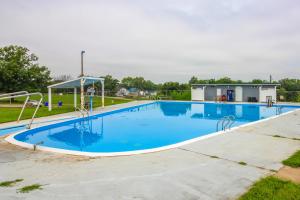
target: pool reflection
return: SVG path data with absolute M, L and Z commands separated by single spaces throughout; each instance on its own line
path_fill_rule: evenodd
M 225 116 L 231 115 L 235 116 L 236 120 L 245 121 L 253 121 L 266 118 L 272 116 L 276 115 L 276 107 L 257 106 L 255 105 L 246 105 L 238 104 L 240 105 L 228 104 L 202 104 L 196 103 L 191 105 L 191 117 L 194 118 L 201 118 L 214 119 L 216 120 L 221 118 Z
M 58 131 L 52 130 L 48 137 L 50 140 L 55 141 L 62 142 L 79 150 L 82 150 L 96 143 L 104 137 L 104 128 L 103 117 L 101 117 L 102 121 L 101 126 L 93 126 L 93 120 L 84 119 L 84 120 L 71 124 L 68 129 Z

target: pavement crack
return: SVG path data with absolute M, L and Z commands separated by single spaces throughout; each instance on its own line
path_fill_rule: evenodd
M 280 135 L 276 134 L 275 135 L 271 135 L 267 134 L 267 136 L 281 139 L 285 139 L 289 140 L 300 141 L 300 138 L 293 137 L 293 138 Z
M 219 157 L 215 155 L 211 155 L 195 151 L 187 149 L 180 147 L 178 149 L 189 152 L 200 155 L 208 157 L 212 159 L 218 159 L 233 163 L 240 165 L 243 165 L 256 168 L 259 169 L 267 171 L 274 172 L 274 170 L 273 169 L 269 169 L 259 166 L 258 166 L 251 164 L 245 163 L 247 164 L 241 164 L 241 161 L 230 160 L 230 159 Z

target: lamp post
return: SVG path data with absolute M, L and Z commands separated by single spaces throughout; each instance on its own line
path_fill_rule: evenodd
M 81 88 L 81 99 L 80 97 L 81 101 L 81 110 L 85 109 L 84 108 L 84 84 L 85 80 L 83 78 L 80 80 Z M 86 51 L 81 51 L 81 72 L 80 77 L 83 77 L 84 76 L 83 69 L 83 55 L 85 52 Z
M 80 75 L 81 77 L 84 76 L 83 69 L 83 55 L 85 52 L 86 51 L 81 51 L 81 74 Z

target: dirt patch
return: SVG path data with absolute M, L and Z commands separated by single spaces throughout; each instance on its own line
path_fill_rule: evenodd
M 28 150 L 30 150 L 10 143 L 4 140 L 5 138 L 6 137 L 2 137 L 1 139 L 0 137 L 0 151 L 2 150 L 9 151 L 7 150 L 13 151 Z
M 19 160 L 30 159 L 34 160 L 36 162 L 50 163 L 57 162 L 61 163 L 64 162 L 70 163 L 71 162 L 77 162 L 88 161 L 94 158 L 92 158 L 85 156 L 80 156 L 61 154 L 51 152 L 43 151 L 38 150 L 34 151 L 31 149 L 29 149 L 12 144 L 9 143 L 1 138 L 0 139 L 0 163 L 3 162 L 10 162 Z
M 300 168 L 294 168 L 287 166 L 285 166 L 281 168 L 275 175 L 277 177 L 285 180 L 289 180 L 300 184 Z
M 73 162 L 77 162 L 90 161 L 92 158 L 84 156 L 78 156 L 59 154 L 55 154 L 53 155 L 45 157 L 47 158 L 36 159 L 36 162 L 44 162 L 49 163 L 56 162 L 60 163 L 65 162 L 71 163 Z

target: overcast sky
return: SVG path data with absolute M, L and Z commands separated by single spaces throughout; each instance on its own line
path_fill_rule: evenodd
M 80 74 L 80 51 L 85 49 L 85 74 L 96 76 L 110 74 L 118 78 L 126 76 L 142 76 L 155 82 L 174 81 L 183 82 L 189 80 L 192 75 L 203 79 L 229 76 L 235 79 L 250 80 L 256 78 L 268 79 L 270 73 L 276 80 L 285 77 L 300 78 L 300 1 L 294 0 L 128 0 L 67 1 L 63 0 L 0 0 L 0 46 L 13 44 L 25 46 L 38 56 L 40 64 L 47 66 L 51 71 L 53 76 L 64 74 L 69 74 L 75 77 Z

